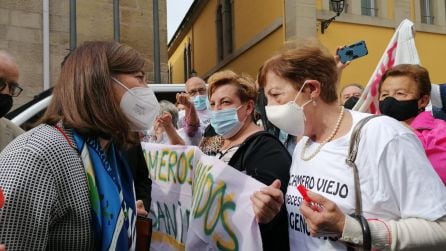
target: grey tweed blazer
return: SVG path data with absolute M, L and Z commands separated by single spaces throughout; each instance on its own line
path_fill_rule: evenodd
M 17 138 L 0 153 L 0 185 L 3 189 L 6 199 L 4 207 L 0 209 L 0 242 L 6 245 L 8 251 L 13 250 L 94 250 L 94 237 L 91 222 L 91 216 L 87 180 L 83 165 L 77 152 L 68 143 L 61 133 L 53 127 L 46 125 L 40 125 Z

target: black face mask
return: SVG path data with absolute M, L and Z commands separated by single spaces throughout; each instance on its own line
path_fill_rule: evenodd
M 13 103 L 13 100 L 11 95 L 7 94 L 0 94 L 0 118 L 6 115 L 12 107 Z
M 379 107 L 382 114 L 387 115 L 396 119 L 400 121 L 404 121 L 413 117 L 417 116 L 419 112 L 418 103 L 418 99 L 409 100 L 405 101 L 399 101 L 392 97 L 386 97 L 385 99 L 379 102 Z
M 352 109 L 356 104 L 358 102 L 359 98 L 354 96 L 349 97 L 346 101 L 345 101 L 343 106 L 348 109 Z

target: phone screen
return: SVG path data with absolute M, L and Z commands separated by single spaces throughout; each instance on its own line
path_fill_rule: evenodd
M 364 56 L 368 54 L 368 51 L 366 46 L 365 41 L 360 41 L 358 42 L 353 44 L 345 47 L 339 50 L 338 50 L 337 54 L 338 54 L 342 63 L 345 63 Z

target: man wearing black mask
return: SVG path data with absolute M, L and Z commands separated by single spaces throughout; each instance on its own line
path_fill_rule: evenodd
M 341 105 L 348 109 L 352 109 L 356 104 L 363 91 L 363 87 L 358 84 L 355 83 L 344 86 L 341 91 L 340 96 Z
M 5 146 L 17 136 L 24 132 L 21 128 L 15 125 L 4 117 L 9 111 L 12 107 L 13 103 L 13 97 L 17 97 L 22 92 L 22 88 L 17 83 L 19 76 L 18 67 L 11 56 L 7 53 L 3 51 L 0 51 L 0 151 L 2 151 Z

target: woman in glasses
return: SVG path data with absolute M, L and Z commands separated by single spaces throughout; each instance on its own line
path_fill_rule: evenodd
M 46 249 L 69 250 L 135 250 L 136 234 L 135 226 L 137 210 L 135 201 L 134 182 L 131 170 L 122 154 L 123 150 L 140 143 L 137 132 L 149 129 L 159 112 L 159 104 L 153 92 L 146 84 L 144 71 L 145 59 L 133 48 L 114 42 L 87 42 L 72 52 L 62 67 L 59 79 L 53 90 L 53 97 L 42 119 L 42 124 L 15 139 L 0 155 L 0 185 L 3 189 L 6 200 L 4 206 L 0 210 L 0 239 L 8 250 L 42 250 Z

